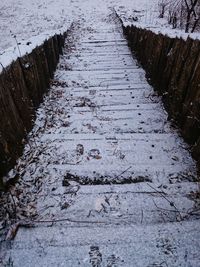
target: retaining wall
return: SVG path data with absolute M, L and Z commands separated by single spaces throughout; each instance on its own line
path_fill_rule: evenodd
M 184 40 L 179 38 L 171 38 L 165 35 L 155 33 L 150 30 L 143 29 L 132 26 L 128 26 L 124 28 L 124 32 L 127 37 L 130 47 L 146 71 L 150 82 L 163 98 L 165 105 L 170 117 L 176 121 L 181 130 L 183 136 L 188 143 L 192 145 L 192 154 L 197 161 L 200 168 L 200 41 L 191 39 Z
M 62 52 L 66 35 L 66 34 L 57 34 L 45 41 L 39 46 L 33 49 L 31 53 L 19 58 L 6 68 L 0 73 L 0 177 L 2 177 L 15 163 L 22 152 L 24 145 L 23 141 L 27 134 L 32 128 L 36 109 L 43 99 L 43 95 L 49 87 L 51 78 L 53 78 L 53 74 L 56 68 L 59 58 L 59 56 Z

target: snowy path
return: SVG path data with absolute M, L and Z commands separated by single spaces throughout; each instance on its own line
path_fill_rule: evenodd
M 191 158 L 187 147 L 169 122 L 160 100 L 145 79 L 145 73 L 132 56 L 121 31 L 121 25 L 108 9 L 103 15 L 98 11 L 89 13 L 87 21 L 72 28 L 70 38 L 66 42 L 66 50 L 60 62 L 50 91 L 38 112 L 38 117 L 29 143 L 19 164 L 19 169 L 22 174 L 21 183 L 16 186 L 16 190 L 23 189 L 18 203 L 20 208 L 25 207 L 25 212 L 30 215 L 36 214 L 40 223 L 36 223 L 37 228 L 20 228 L 13 244 L 6 257 L 15 266 L 90 266 L 94 267 L 135 266 L 197 266 L 200 261 L 200 230 L 197 212 L 195 212 L 195 203 L 189 193 L 197 190 L 195 164 Z M 56 223 L 43 223 L 57 220 Z

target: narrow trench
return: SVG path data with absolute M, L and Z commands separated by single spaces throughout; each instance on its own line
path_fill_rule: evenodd
M 146 79 L 146 74 L 129 49 L 118 18 L 109 9 L 107 17 L 98 10 L 90 14 L 89 18 L 73 24 L 68 34 L 62 55 L 49 90 L 37 111 L 35 125 L 28 137 L 28 142 L 15 168 L 9 173 L 9 177 L 19 179 L 14 186 L 10 186 L 8 192 L 3 194 L 0 219 L 4 218 L 4 226 L 7 231 L 3 237 L 9 241 L 0 245 L 7 256 L 7 263 L 17 267 L 22 265 L 28 258 L 30 266 L 63 266 L 63 262 L 67 266 L 132 266 L 134 257 L 147 261 L 142 266 L 157 266 L 159 262 L 167 262 L 168 266 L 177 259 L 181 244 L 186 240 L 183 224 L 187 222 L 188 238 L 192 234 L 197 238 L 194 231 L 199 215 L 193 193 L 196 187 L 196 166 L 185 143 L 171 123 L 160 98 Z M 149 259 L 145 256 L 146 250 L 149 254 Z
M 197 181 L 193 163 L 186 146 L 170 123 L 159 97 L 146 80 L 146 74 L 132 54 L 123 35 L 121 24 L 115 14 L 111 14 L 103 24 L 105 28 L 102 32 L 89 26 L 84 28 L 81 24 L 74 23 L 69 31 L 64 50 L 54 78 L 51 83 L 51 88 L 37 112 L 36 125 L 28 138 L 30 143 L 26 146 L 24 154 L 16 168 L 18 173 L 9 181 L 15 181 L 16 176 L 22 178 L 30 175 L 37 179 L 38 175 L 42 175 L 42 171 L 46 168 L 47 176 L 51 175 L 51 169 L 55 175 L 60 177 L 63 184 L 75 181 L 82 185 L 125 184 L 145 182 L 152 182 L 155 178 L 159 181 L 164 175 L 166 181 L 172 183 L 176 181 Z

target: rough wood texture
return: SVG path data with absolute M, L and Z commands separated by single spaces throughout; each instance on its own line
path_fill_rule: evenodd
M 22 140 L 26 137 L 26 135 L 32 128 L 35 110 L 42 101 L 43 95 L 49 86 L 52 77 L 57 65 L 63 47 L 66 34 L 62 35 L 56 35 L 44 42 L 41 46 L 37 47 L 30 53 L 18 59 L 5 69 L 4 69 L 0 75 L 0 177 L 2 177 L 16 161 L 20 154 L 23 148 L 23 144 Z
M 200 163 L 200 147 L 199 143 L 200 131 L 200 40 L 193 40 L 189 38 L 186 40 L 175 38 L 173 39 L 167 36 L 160 34 L 158 35 L 149 30 L 141 29 L 134 26 L 129 26 L 123 29 L 132 50 L 139 60 L 147 72 L 150 81 L 163 97 L 164 102 L 169 114 L 179 125 L 183 136 L 193 147 L 195 159 Z

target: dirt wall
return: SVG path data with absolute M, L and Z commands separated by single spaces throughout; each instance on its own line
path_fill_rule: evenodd
M 59 56 L 62 52 L 66 35 L 66 34 L 55 35 L 41 45 L 35 48 L 31 53 L 19 58 L 1 72 L 0 77 L 0 177 L 2 177 L 15 163 L 22 152 L 24 145 L 24 139 L 29 131 L 32 129 L 36 109 L 42 101 L 44 94 L 50 85 L 50 81 L 56 68 L 59 58 Z
M 184 138 L 192 147 L 192 153 L 194 157 L 198 162 L 200 168 L 200 41 L 188 38 L 187 40 L 176 38 L 171 38 L 161 34 L 157 34 L 149 30 L 138 28 L 134 26 L 129 26 L 124 28 L 124 32 L 127 37 L 130 46 L 133 52 L 141 63 L 147 73 L 148 78 L 150 82 L 163 98 L 165 105 L 170 117 L 176 121 Z

